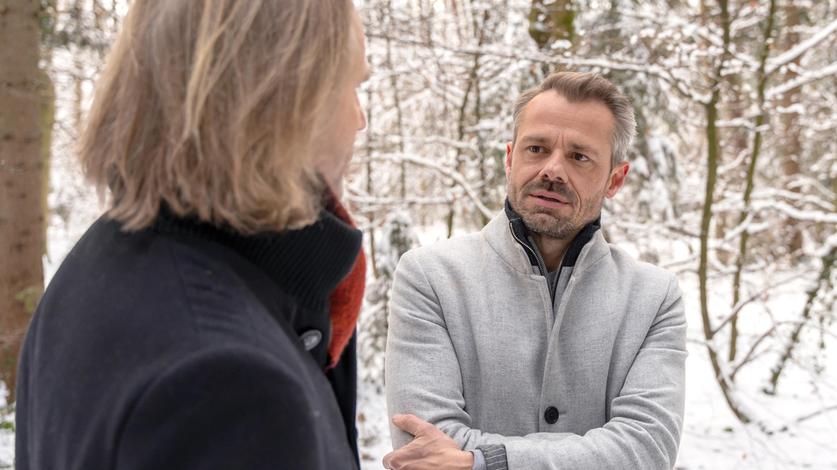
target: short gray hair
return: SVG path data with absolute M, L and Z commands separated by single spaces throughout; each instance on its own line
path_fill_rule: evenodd
M 522 93 L 515 102 L 513 114 L 514 128 L 513 141 L 516 141 L 522 111 L 533 98 L 543 92 L 554 91 L 566 98 L 570 102 L 580 102 L 592 100 L 601 101 L 613 113 L 615 124 L 611 144 L 611 162 L 613 166 L 627 159 L 628 151 L 636 134 L 636 123 L 633 108 L 628 98 L 617 89 L 610 81 L 595 73 L 565 72 L 556 72 L 551 74 L 538 85 Z

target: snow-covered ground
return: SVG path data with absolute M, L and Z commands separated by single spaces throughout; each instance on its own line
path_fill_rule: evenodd
M 383 391 L 368 383 L 361 383 L 359 388 L 358 419 L 359 443 L 361 450 L 362 470 L 382 469 L 381 458 L 391 450 L 390 435 L 387 417 L 385 400 L 383 395 Z
M 754 470 L 789 469 L 837 469 L 837 414 L 833 411 L 794 427 L 789 431 L 768 435 L 753 426 L 742 426 L 731 414 L 712 376 L 712 370 L 703 347 L 690 347 L 690 356 L 687 360 L 687 386 L 685 428 L 676 469 L 750 469 Z M 775 423 L 786 422 L 835 404 L 834 381 L 831 381 L 831 401 L 823 404 L 823 398 L 816 395 L 814 387 L 798 376 L 792 383 L 791 378 L 780 387 L 786 389 L 780 395 L 754 403 L 752 407 Z M 767 368 L 757 368 L 764 374 Z

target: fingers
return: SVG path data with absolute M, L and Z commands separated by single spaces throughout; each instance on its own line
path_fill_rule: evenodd
M 386 469 L 392 469 L 393 462 L 392 462 L 395 452 L 391 452 L 387 454 L 386 454 L 383 459 L 383 467 Z
M 383 467 L 386 469 L 398 470 L 406 468 L 415 468 L 414 465 L 421 464 L 422 446 L 416 446 L 414 441 L 409 444 L 399 449 L 385 455 L 383 459 Z
M 470 451 L 463 451 L 452 441 L 448 443 L 430 440 L 420 443 L 416 440 L 405 446 L 384 456 L 382 464 L 384 468 L 394 470 L 434 470 L 473 469 L 474 457 Z
M 404 431 L 416 437 L 436 430 L 436 428 L 431 424 L 412 414 L 398 414 L 393 416 L 392 421 L 395 426 Z

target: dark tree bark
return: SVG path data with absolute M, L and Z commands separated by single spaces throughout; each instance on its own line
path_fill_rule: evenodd
M 801 133 L 798 125 L 799 115 L 795 112 L 784 112 L 780 118 L 781 130 L 780 150 L 782 171 L 786 182 L 790 184 L 787 189 L 798 193 L 801 189 L 792 184 L 801 171 L 802 148 Z M 799 43 L 801 38 L 797 28 L 801 25 L 800 8 L 793 2 L 788 2 L 784 9 L 786 23 L 782 46 L 784 50 L 789 50 Z M 802 246 L 802 233 L 796 220 L 789 218 L 784 221 L 785 229 L 785 240 L 788 252 L 793 253 L 799 251 Z M 786 109 L 799 102 L 802 87 L 798 87 L 783 94 L 779 104 Z M 801 58 L 797 58 L 783 74 L 782 81 L 787 82 L 798 76 L 794 68 L 800 66 Z
M 742 199 L 743 209 L 736 224 L 740 225 L 744 223 L 748 215 L 751 197 L 754 186 L 756 170 L 762 147 L 762 127 L 767 119 L 765 108 L 765 93 L 768 77 L 765 71 L 772 41 L 776 9 L 776 0 L 771 0 L 769 11 L 764 30 L 764 39 L 759 58 L 759 68 L 757 74 L 757 105 L 760 112 L 756 117 L 751 152 L 746 174 L 746 181 Z M 741 283 L 748 250 L 749 230 L 744 230 L 740 237 L 733 281 L 733 293 L 732 308 L 736 309 L 741 298 Z M 730 321 L 730 341 L 728 359 L 731 364 L 736 358 L 738 342 L 738 314 Z
M 717 0 L 720 11 L 720 24 L 723 34 L 723 54 L 710 79 L 711 98 L 704 106 L 706 117 L 707 159 L 707 172 L 700 235 L 700 258 L 698 272 L 701 315 L 708 355 L 715 374 L 715 378 L 731 411 L 743 423 L 749 423 L 751 419 L 734 399 L 731 379 L 723 368 L 723 358 L 714 345 L 713 338 L 716 332 L 712 326 L 709 308 L 709 267 L 708 262 L 710 229 L 713 216 L 713 206 L 721 148 L 717 125 L 720 99 L 720 82 L 723 78 L 724 67 L 729 55 L 731 41 L 730 24 L 731 20 L 728 0 Z
M 0 11 L 0 261 L 0 377 L 11 393 L 10 402 L 14 400 L 17 360 L 22 340 L 32 312 L 43 290 L 42 256 L 45 249 L 45 204 L 49 131 L 51 127 L 51 105 L 47 106 L 50 87 L 48 77 L 39 69 L 40 51 L 40 2 L 36 0 L 6 0 Z

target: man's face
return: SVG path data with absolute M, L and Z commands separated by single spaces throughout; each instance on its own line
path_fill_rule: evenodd
M 329 109 L 316 136 L 316 169 L 338 197 L 342 194 L 343 177 L 351 160 L 355 139 L 358 132 L 366 127 L 366 119 L 360 104 L 357 91 L 358 87 L 368 77 L 368 67 L 365 54 L 365 41 L 362 24 L 356 12 L 353 16 L 353 44 L 349 46 L 349 54 L 353 55 L 350 66 L 336 91 L 333 106 Z
M 524 109 L 520 118 L 516 141 L 507 145 L 506 168 L 508 197 L 512 207 L 521 217 L 529 230 L 541 236 L 565 240 L 573 238 L 584 226 L 599 217 L 604 197 L 612 198 L 623 185 L 628 169 L 627 161 L 611 167 L 611 138 L 614 127 L 614 118 L 610 110 L 602 103 L 595 100 L 571 103 L 555 91 L 548 91 L 535 96 Z

